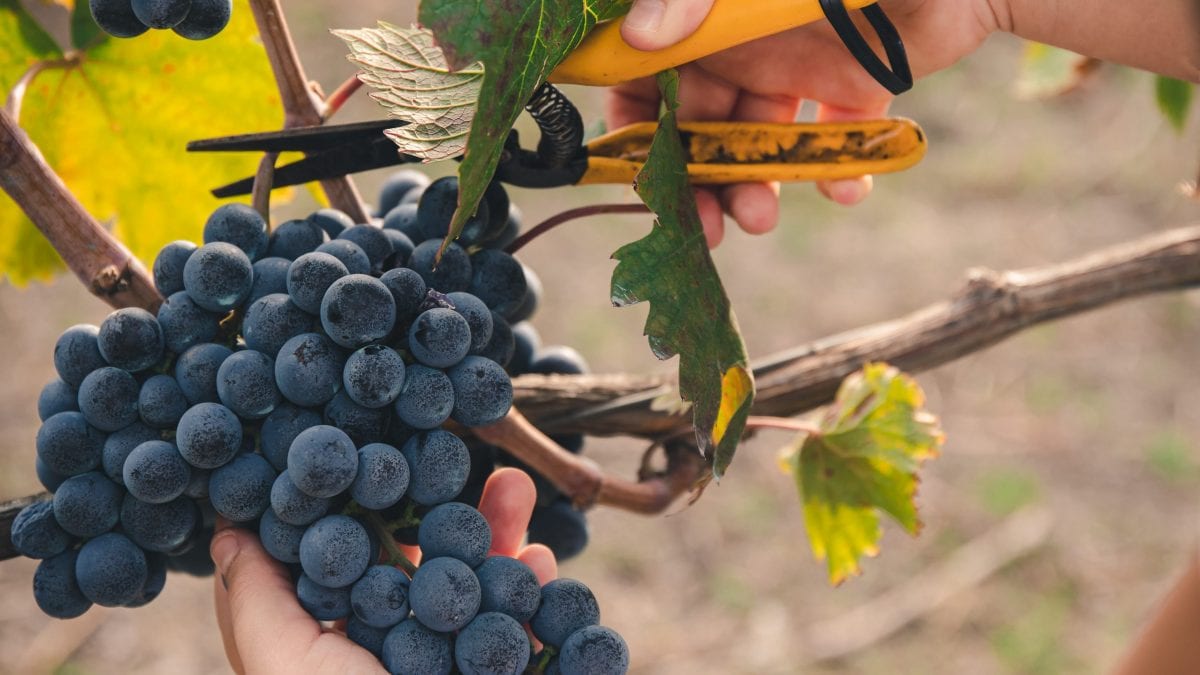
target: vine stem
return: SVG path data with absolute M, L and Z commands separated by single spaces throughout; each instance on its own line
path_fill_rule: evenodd
M 752 415 L 747 418 L 746 429 L 770 429 L 799 432 L 811 435 L 818 435 L 822 433 L 818 426 L 810 422 L 793 418 L 769 416 L 758 416 Z
M 6 109 L 14 121 L 19 123 L 23 101 L 29 85 L 40 73 L 48 69 L 57 68 L 65 68 L 75 63 L 77 56 L 67 58 L 39 61 L 32 64 L 22 75 L 9 91 L 5 104 Z
M 410 577 L 414 574 L 417 568 L 405 554 L 400 550 L 395 541 L 393 534 L 378 512 L 366 511 L 366 518 L 377 534 L 390 559 L 390 564 L 401 566 Z
M 0 110 L 0 188 L 9 194 L 89 291 L 115 308 L 140 307 L 155 313 L 162 299 L 143 265 L 88 212 L 48 164 L 36 146 L 7 110 Z
M 250 5 L 260 32 L 260 36 L 273 71 L 285 113 L 284 128 L 321 125 L 326 104 L 317 89 L 307 78 L 284 17 L 280 0 L 250 0 Z M 348 176 L 321 180 L 321 185 L 332 206 L 346 213 L 357 223 L 370 223 L 369 214 L 352 179 Z
M 520 236 L 509 245 L 505 252 L 513 255 L 533 240 L 555 228 L 572 220 L 598 215 L 611 214 L 635 214 L 650 213 L 649 208 L 642 204 L 631 204 L 604 204 L 587 206 L 568 210 L 547 219 Z
M 270 197 L 274 182 L 275 166 L 278 156 L 277 152 L 265 152 L 261 160 L 254 181 L 252 191 L 252 207 L 265 219 L 267 226 L 267 234 L 271 235 L 270 206 Z
M 322 109 L 322 119 L 327 121 L 335 115 L 343 106 L 361 87 L 362 83 L 357 74 L 350 77 L 346 80 L 325 99 Z

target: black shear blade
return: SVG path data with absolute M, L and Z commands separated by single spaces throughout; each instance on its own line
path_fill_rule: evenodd
M 396 120 L 379 120 L 366 122 L 340 125 L 303 127 L 277 131 L 247 134 L 192 141 L 187 146 L 188 151 L 248 151 L 281 152 L 292 151 L 317 152 L 345 145 L 366 142 L 382 136 L 384 130 L 404 126 L 404 122 Z

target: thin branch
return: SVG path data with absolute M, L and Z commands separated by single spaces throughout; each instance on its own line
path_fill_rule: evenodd
M 821 433 L 818 426 L 810 422 L 793 418 L 781 417 L 759 416 L 750 415 L 746 421 L 746 429 L 769 429 L 799 432 L 811 435 L 817 435 Z
M 758 394 L 752 411 L 754 415 L 795 416 L 831 401 L 842 380 L 868 362 L 885 361 L 915 374 L 989 347 L 1031 326 L 1144 295 L 1200 286 L 1200 226 L 1170 230 L 1060 264 L 1011 272 L 972 270 L 962 293 L 903 317 L 818 340 L 753 363 Z M 598 435 L 620 434 L 655 439 L 690 424 L 690 416 L 656 410 L 655 400 L 673 390 L 667 377 L 525 375 L 514 380 L 515 402 L 536 426 L 550 433 L 580 432 Z
M 517 409 L 513 408 L 503 420 L 491 426 L 472 429 L 476 435 L 485 442 L 502 447 L 573 499 L 577 506 L 584 508 L 599 504 L 645 514 L 661 513 L 679 496 L 690 490 L 705 469 L 700 454 L 693 448 L 683 450 L 678 446 L 668 446 L 668 464 L 666 473 L 635 483 L 608 475 L 592 461 L 568 452 L 531 424 Z
M 162 299 L 142 264 L 91 216 L 44 159 L 37 147 L 6 110 L 0 110 L 0 186 L 27 215 L 89 291 L 115 308 L 135 306 L 155 312 Z
M 332 93 L 325 100 L 322 109 L 322 118 L 325 122 L 332 118 L 343 106 L 361 87 L 362 83 L 357 74 L 351 76 L 346 80 Z
M 67 58 L 39 61 L 32 64 L 12 87 L 6 97 L 5 108 L 15 122 L 19 123 L 23 101 L 28 87 L 41 72 L 53 68 L 63 68 L 73 65 L 77 60 L 77 55 Z
M 251 6 L 265 50 L 273 70 L 285 112 L 285 128 L 320 125 L 325 104 L 315 88 L 307 78 L 284 18 L 280 0 L 251 0 Z M 349 215 L 357 223 L 370 223 L 369 214 L 352 180 L 346 176 L 321 181 L 322 188 L 333 206 Z
M 650 213 L 649 209 L 643 204 L 601 204 L 571 209 L 551 217 L 526 232 L 513 241 L 505 251 L 511 255 L 516 253 L 530 242 L 549 231 L 569 221 L 586 217 L 608 214 L 637 214 Z

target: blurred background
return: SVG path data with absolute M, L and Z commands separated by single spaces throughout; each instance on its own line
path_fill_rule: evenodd
M 796 489 L 775 463 L 788 435 L 766 431 L 744 445 L 727 478 L 694 506 L 653 518 L 595 509 L 589 550 L 560 570 L 595 589 L 604 622 L 626 636 L 637 673 L 1087 673 L 1109 669 L 1195 551 L 1200 530 L 1200 293 L 1190 291 L 1140 299 L 1028 331 L 996 347 L 918 376 L 948 434 L 944 453 L 923 470 L 919 501 L 925 529 L 917 539 L 887 525 L 880 556 L 864 562 L 864 575 L 832 589 L 807 544 Z M 1155 109 L 1151 77 L 1108 65 L 1078 91 L 1049 101 L 1026 102 L 1013 94 L 1023 44 L 998 36 L 966 62 L 924 81 L 897 102 L 894 112 L 919 120 L 931 140 L 927 159 L 910 172 L 877 178 L 875 195 L 857 209 L 834 207 L 807 185 L 785 186 L 782 225 L 766 238 L 752 238 L 732 228 L 715 255 L 753 357 L 909 312 L 958 291 L 972 266 L 1002 270 L 1048 264 L 1198 219 L 1200 206 L 1182 196 L 1179 183 L 1197 174 L 1199 119 L 1177 135 Z M 160 599 L 139 611 L 94 609 L 77 621 L 55 622 L 37 611 L 30 591 L 32 560 L 0 564 L 0 671 L 15 673 L 227 673 L 211 606 L 211 581 L 173 575 Z M 646 308 L 614 309 L 607 300 L 612 251 L 648 231 L 645 216 L 579 221 L 527 247 L 522 254 L 548 289 L 534 322 L 546 343 L 574 345 L 598 372 L 670 372 L 676 364 L 655 362 L 641 335 Z M 53 283 L 20 289 L 0 284 L 0 334 L 5 352 L 0 396 L 0 501 L 38 491 L 33 465 L 37 391 L 54 376 L 50 350 L 59 332 L 76 323 L 99 323 L 109 310 L 66 275 Z M 412 20 L 414 3 L 309 1 L 288 3 L 289 18 L 309 73 L 329 91 L 352 73 L 340 42 L 326 30 Z M 573 206 L 635 199 L 626 188 L 584 188 L 541 192 L 510 190 L 528 225 Z M 632 476 L 644 447 L 634 440 L 590 439 L 586 453 L 609 469 Z M 601 90 L 569 89 L 589 123 L 600 118 Z M 340 121 L 379 117 L 375 104 L 359 93 Z M 363 194 L 372 200 L 386 171 L 361 176 Z M 303 194 L 280 215 L 312 209 Z M 436 176 L 453 170 L 445 164 L 427 168 Z

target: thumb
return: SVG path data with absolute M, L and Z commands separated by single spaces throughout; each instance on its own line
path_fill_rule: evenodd
M 623 38 L 631 46 L 642 51 L 654 51 L 674 45 L 694 33 L 708 14 L 715 0 L 635 0 L 622 25 L 621 32 Z

